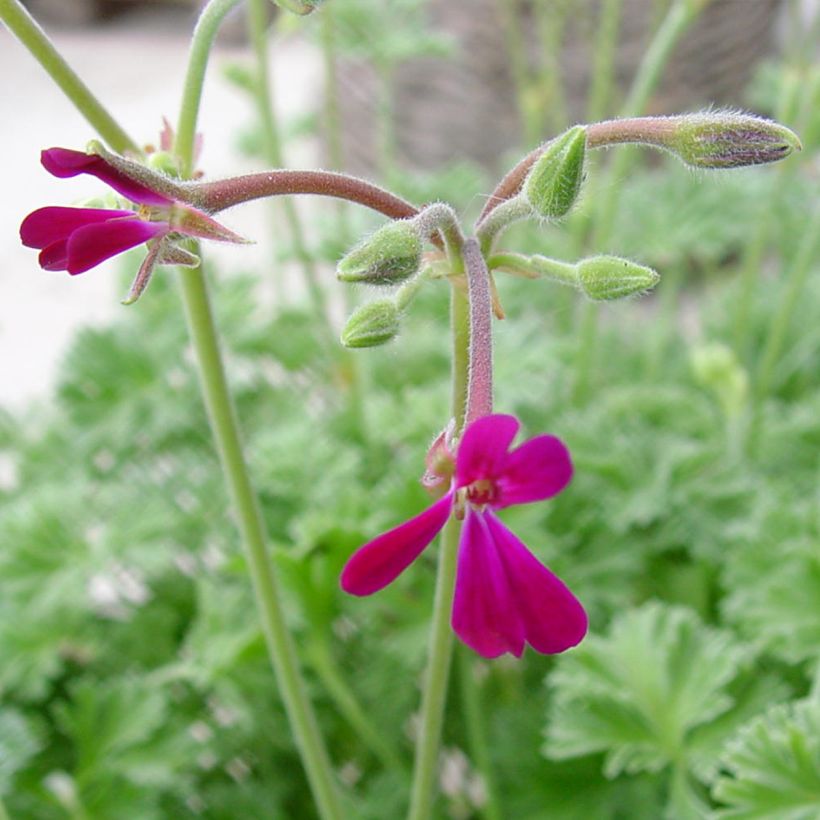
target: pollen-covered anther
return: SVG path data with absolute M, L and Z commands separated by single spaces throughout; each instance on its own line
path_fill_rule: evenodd
M 482 506 L 493 503 L 497 500 L 498 494 L 498 490 L 495 482 L 489 479 L 482 479 L 474 482 L 465 488 L 467 500 L 475 506 Z

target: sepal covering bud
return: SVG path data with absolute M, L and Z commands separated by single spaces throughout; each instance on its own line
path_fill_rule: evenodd
M 577 199 L 583 179 L 586 144 L 586 136 L 585 127 L 575 126 L 546 145 L 545 149 L 530 171 L 523 185 L 523 193 L 533 210 L 540 216 L 547 219 L 558 219 L 567 214 Z
M 660 278 L 657 272 L 650 268 L 616 256 L 603 255 L 581 260 L 576 267 L 578 288 L 589 298 L 596 301 L 610 301 L 642 293 L 654 287 Z
M 800 141 L 796 134 L 786 127 L 774 121 L 752 115 L 717 111 L 683 116 L 669 141 L 668 147 L 690 166 L 711 169 L 740 167 L 777 161 L 802 148 Z
M 356 309 L 346 322 L 341 334 L 341 341 L 344 346 L 350 348 L 362 348 L 378 346 L 390 341 L 398 332 L 400 325 L 400 312 L 393 299 L 386 298 L 372 301 L 363 305 Z
M 341 281 L 352 282 L 361 282 L 377 285 L 388 285 L 397 284 L 414 275 L 419 269 L 422 259 L 422 240 L 412 220 L 398 220 L 386 224 L 364 240 L 341 259 L 337 267 L 337 276 Z

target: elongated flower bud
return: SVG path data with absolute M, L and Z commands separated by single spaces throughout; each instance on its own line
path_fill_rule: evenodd
M 341 343 L 348 348 L 363 348 L 381 345 L 391 340 L 398 332 L 400 324 L 400 313 L 394 301 L 386 298 L 372 301 L 361 306 L 349 317 L 341 334 Z
M 571 209 L 577 198 L 583 178 L 586 143 L 585 127 L 575 126 L 549 143 L 530 171 L 523 185 L 523 193 L 533 210 L 543 218 L 556 219 L 563 217 Z
M 777 161 L 802 148 L 799 138 L 791 130 L 776 122 L 756 116 L 729 112 L 705 112 L 700 114 L 688 115 L 679 118 L 678 126 L 672 133 L 668 147 L 688 165 L 704 168 L 730 168 L 767 163 Z
M 365 239 L 342 259 L 337 266 L 337 276 L 340 280 L 350 282 L 361 282 L 377 285 L 390 285 L 399 283 L 414 275 L 421 265 L 422 253 L 422 241 L 417 229 L 412 220 L 397 220 L 387 224 Z
M 650 289 L 656 285 L 660 278 L 657 272 L 652 269 L 615 256 L 602 255 L 580 261 L 576 266 L 579 289 L 589 298 L 596 301 L 610 301 L 638 294 Z

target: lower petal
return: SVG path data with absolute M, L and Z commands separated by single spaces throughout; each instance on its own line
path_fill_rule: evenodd
M 415 560 L 443 527 L 449 517 L 452 507 L 452 492 L 442 498 L 419 515 L 370 541 L 355 552 L 344 567 L 341 577 L 341 585 L 344 591 L 354 595 L 362 596 L 372 594 L 390 583 L 411 563 Z
M 43 269 L 49 271 L 62 271 L 66 270 L 68 262 L 67 247 L 67 240 L 60 240 L 45 247 L 40 253 L 38 257 L 38 262 Z
M 452 627 L 458 637 L 483 657 L 492 658 L 508 652 L 518 656 L 522 655 L 525 639 L 524 626 L 520 618 L 513 590 L 509 584 L 484 513 L 480 513 L 468 507 L 460 541 L 456 582 L 452 618 Z
M 160 222 L 148 222 L 132 217 L 95 224 L 87 225 L 77 230 L 69 237 L 67 245 L 68 262 L 67 270 L 72 275 L 84 272 L 113 256 L 147 241 L 168 231 L 168 224 Z
M 20 236 L 24 246 L 42 249 L 59 241 L 65 240 L 76 230 L 86 225 L 104 222 L 116 218 L 133 217 L 133 211 L 51 206 L 38 209 L 28 215 L 23 221 L 20 228 Z
M 588 621 L 585 610 L 566 585 L 545 566 L 539 562 L 523 543 L 492 514 L 488 512 L 485 517 L 489 531 L 496 547 L 514 596 L 527 641 L 536 651 L 547 654 L 560 653 L 578 644 L 587 633 Z

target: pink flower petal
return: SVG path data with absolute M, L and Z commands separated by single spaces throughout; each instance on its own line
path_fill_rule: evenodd
M 519 428 L 519 423 L 515 416 L 496 414 L 482 417 L 471 423 L 466 429 L 458 446 L 455 477 L 457 489 L 479 480 L 497 477 L 501 472 L 507 457 L 507 451 Z
M 168 232 L 168 224 L 159 222 L 147 222 L 134 217 L 87 225 L 74 231 L 67 241 L 67 271 L 73 275 L 86 271 L 107 259 L 126 250 L 141 244 L 157 236 Z
M 497 482 L 499 497 L 492 507 L 497 508 L 547 499 L 561 492 L 572 478 L 573 469 L 569 453 L 565 445 L 555 436 L 541 435 L 525 442 L 509 454 Z
M 166 206 L 172 203 L 171 199 L 151 189 L 115 168 L 98 155 L 60 148 L 53 148 L 41 151 L 41 163 L 48 172 L 59 178 L 67 178 L 86 173 L 96 177 L 111 187 L 127 199 L 135 203 L 159 206 Z
M 526 640 L 536 651 L 547 654 L 560 653 L 578 644 L 587 632 L 588 620 L 583 607 L 562 581 L 536 559 L 523 543 L 490 512 L 485 512 L 484 518 L 509 582 L 523 626 Z
M 20 235 L 23 244 L 28 247 L 43 249 L 54 243 L 67 239 L 72 232 L 83 226 L 118 218 L 130 217 L 134 215 L 132 211 L 61 207 L 44 207 L 33 212 L 26 217 L 20 227 Z
M 456 583 L 452 617 L 452 627 L 458 637 L 483 657 L 492 658 L 508 652 L 520 657 L 524 649 L 525 633 L 514 591 L 509 582 L 484 514 L 468 508 L 460 540 Z
M 410 564 L 414 561 L 442 528 L 448 519 L 452 508 L 452 493 L 448 493 L 425 511 L 364 545 L 351 556 L 344 568 L 341 577 L 341 586 L 348 593 L 360 596 L 372 594 L 390 583 Z
M 40 253 L 38 259 L 39 264 L 44 270 L 51 271 L 61 271 L 66 270 L 68 263 L 67 240 L 59 240 L 43 249 Z

